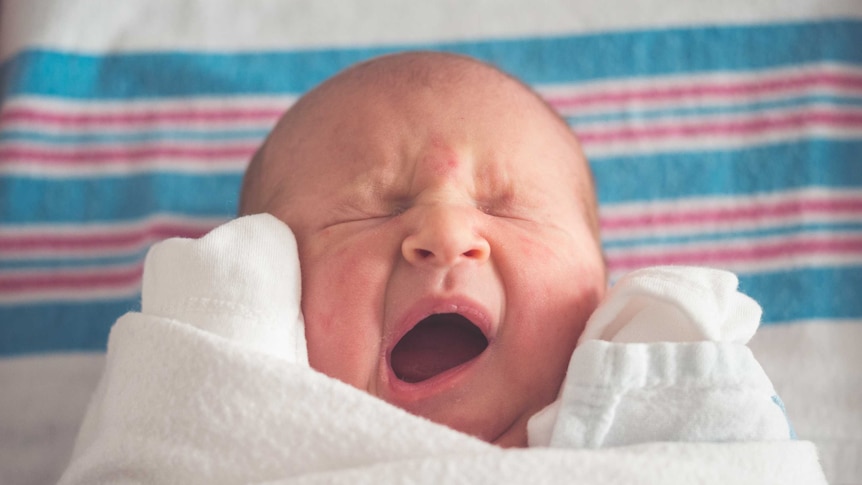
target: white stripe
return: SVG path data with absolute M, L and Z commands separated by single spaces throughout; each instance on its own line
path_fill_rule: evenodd
M 808 201 L 832 203 L 862 203 L 862 194 L 857 190 L 808 187 L 803 189 L 763 194 L 709 197 L 691 197 L 610 204 L 601 204 L 600 209 L 601 217 L 606 221 L 611 222 L 628 219 L 671 216 L 681 214 L 711 213 L 718 211 L 733 211 L 799 204 L 798 208 L 785 214 L 770 214 L 729 216 L 721 219 L 705 218 L 686 223 L 654 221 L 649 224 L 606 226 L 601 230 L 605 241 L 614 241 L 652 236 L 677 236 L 778 228 L 804 224 L 818 224 L 862 222 L 862 212 L 852 211 L 813 210 L 802 206 Z
M 141 271 L 142 263 L 140 262 L 112 265 L 98 265 L 56 269 L 41 269 L 5 270 L 0 275 L 0 279 L 5 279 L 19 277 L 52 278 L 52 286 L 44 288 L 16 289 L 11 291 L 0 293 L 0 304 L 70 301 L 90 302 L 94 301 L 133 297 L 140 293 L 141 287 L 140 276 L 132 278 L 127 278 L 122 282 L 103 282 L 97 285 L 82 282 L 76 283 L 64 282 L 61 286 L 57 281 L 69 277 L 79 278 L 98 277 L 110 277 L 119 273 L 124 276 Z
M 813 118 L 814 112 L 833 117 L 849 116 L 862 117 L 862 108 L 839 106 L 828 104 L 812 103 L 805 106 L 796 108 L 776 108 L 765 111 L 706 115 L 695 115 L 657 120 L 636 120 L 612 121 L 593 124 L 583 128 L 575 127 L 588 156 L 599 159 L 613 155 L 657 153 L 661 152 L 694 151 L 749 147 L 796 140 L 815 138 L 843 140 L 862 139 L 862 122 L 858 121 L 846 125 L 836 120 Z M 616 138 L 626 130 L 635 130 L 636 135 Z M 768 123 L 750 128 L 740 129 L 738 125 Z M 664 133 L 652 134 L 652 130 L 668 130 Z M 697 133 L 688 133 L 684 130 L 697 130 Z M 772 123 L 781 123 L 777 127 Z
M 161 130 L 203 131 L 212 130 L 269 130 L 278 118 L 295 100 L 296 96 L 252 96 L 239 95 L 221 98 L 198 98 L 135 100 L 121 102 L 96 100 L 82 102 L 35 96 L 15 96 L 4 103 L 3 111 L 7 116 L 0 119 L 2 130 L 29 130 L 52 134 L 121 133 L 137 133 L 156 129 Z M 52 121 L 8 116 L 22 111 L 36 111 L 42 114 L 64 118 L 89 117 L 152 117 L 152 120 L 140 120 L 115 123 L 109 120 L 102 122 L 97 121 L 56 123 Z M 251 112 L 272 113 L 251 118 L 205 118 L 206 115 L 220 112 Z M 194 115 L 199 115 L 201 119 L 194 119 Z M 182 117 L 177 120 L 170 117 Z
M 574 3 L 568 0 L 429 0 L 418 2 L 395 0 L 334 1 L 330 0 L 251 0 L 240 3 L 233 0 L 125 0 L 121 2 L 107 2 L 100 0 L 7 0 L 3 2 L 0 58 L 6 58 L 27 45 L 63 50 L 102 52 L 153 50 L 197 50 L 234 51 L 284 48 L 353 47 L 361 45 L 400 44 L 595 32 L 599 31 L 725 23 L 754 23 L 774 21 L 808 20 L 834 17 L 861 18 L 862 10 L 858 0 L 733 0 L 702 2 L 651 0 L 586 0 Z
M 686 262 L 685 265 L 696 266 L 702 266 L 729 271 L 738 275 L 752 275 L 797 269 L 815 269 L 832 268 L 836 269 L 844 267 L 862 265 L 862 254 L 853 254 L 847 255 L 810 253 L 799 256 L 789 256 L 751 261 L 725 261 L 717 262 L 705 258 L 699 261 Z M 638 265 L 611 267 L 608 273 L 608 280 L 613 283 L 618 280 L 626 274 L 637 269 L 656 265 L 677 264 L 682 263 L 670 263 L 669 257 L 667 262 L 659 262 L 646 265 Z M 613 256 L 609 254 L 608 259 L 613 266 Z M 637 250 L 629 250 L 634 253 Z
M 795 129 L 791 128 L 770 129 L 756 134 L 724 135 L 670 136 L 659 138 L 640 138 L 624 141 L 582 142 L 585 154 L 590 160 L 601 163 L 603 159 L 611 157 L 621 157 L 631 155 L 651 155 L 667 153 L 714 151 L 753 148 L 780 143 L 788 143 L 812 139 L 846 141 L 862 139 L 862 129 L 837 128 L 812 122 L 807 126 Z M 584 133 L 582 130 L 575 133 Z
M 191 232 L 207 232 L 228 220 L 222 217 L 197 218 L 177 216 L 168 214 L 154 214 L 144 219 L 110 224 L 98 223 L 52 224 L 0 225 L 0 240 L 13 240 L 17 238 L 43 238 L 47 239 L 64 238 L 71 240 L 94 237 L 127 237 L 147 232 L 153 226 L 167 226 L 179 228 Z M 84 248 L 30 248 L 16 249 L 8 248 L 0 252 L 0 260 L 15 260 L 23 257 L 60 258 L 103 257 L 112 257 L 139 254 L 159 238 L 147 235 L 138 241 L 109 246 L 95 245 Z
M 791 422 L 800 439 L 814 441 L 818 448 L 818 453 L 829 483 L 838 484 L 862 483 L 862 469 L 859 462 L 862 457 L 862 355 L 859 348 L 862 341 L 862 321 L 818 320 L 765 326 L 760 328 L 750 343 L 752 351 L 771 379 L 776 390 L 785 404 Z
M 130 231 L 141 230 L 153 225 L 174 225 L 179 226 L 205 228 L 225 222 L 223 218 L 192 217 L 172 214 L 152 214 L 143 219 L 113 223 L 89 222 L 62 224 L 27 224 L 23 225 L 3 224 L 0 228 L 0 237 L 14 235 L 39 236 L 47 234 L 53 235 L 57 234 L 61 235 L 96 234 L 122 234 Z
M 634 246 L 622 248 L 609 248 L 604 251 L 611 268 L 610 277 L 614 280 L 625 273 L 641 267 L 666 264 L 703 265 L 727 270 L 740 274 L 752 274 L 791 268 L 831 267 L 862 264 L 862 251 L 844 251 L 836 252 L 795 246 L 800 244 L 813 243 L 859 242 L 862 236 L 859 232 L 832 231 L 824 233 L 797 233 L 788 235 L 752 238 L 744 237 L 725 239 L 718 241 L 702 241 Z M 781 250 L 776 254 L 764 254 L 754 259 L 748 252 L 757 252 L 777 246 Z M 725 256 L 728 251 L 740 252 L 739 256 Z M 682 262 L 678 261 L 681 257 L 686 259 Z M 643 258 L 650 258 L 640 263 Z M 721 254 L 720 260 L 715 256 Z
M 552 101 L 573 98 L 590 98 L 626 95 L 655 90 L 661 91 L 686 90 L 715 86 L 724 88 L 793 80 L 819 75 L 850 77 L 859 82 L 859 86 L 805 86 L 759 92 L 755 95 L 741 94 L 707 94 L 687 93 L 670 97 L 665 96 L 634 101 L 616 98 L 590 102 L 584 105 L 564 105 L 558 110 L 565 116 L 626 112 L 650 109 L 665 109 L 743 106 L 749 103 L 790 99 L 805 95 L 829 95 L 862 98 L 862 68 L 841 64 L 825 62 L 809 64 L 797 67 L 744 72 L 725 72 L 607 80 L 561 85 L 542 85 L 536 87 L 538 93 Z M 209 113 L 221 111 L 284 111 L 296 100 L 293 95 L 271 96 L 243 95 L 215 98 L 211 97 L 175 98 L 120 101 L 106 100 L 77 101 L 28 95 L 13 97 L 5 103 L 4 110 L 8 113 L 24 110 L 33 110 L 58 116 L 105 116 L 150 115 L 154 116 L 190 113 Z M 73 125 L 59 126 L 46 121 L 12 120 L 3 121 L 3 129 L 37 129 L 41 131 L 88 132 L 95 128 L 101 131 L 140 129 L 143 122 L 116 124 L 101 124 L 89 123 L 84 127 Z M 200 122 L 204 128 L 239 126 L 248 128 L 249 121 L 229 119 Z M 172 121 L 161 119 L 159 125 L 160 129 L 171 125 Z M 178 123 L 177 129 L 194 129 L 186 122 Z
M 618 120 L 593 123 L 575 130 L 582 140 L 587 156 L 599 163 L 604 156 L 695 150 L 699 151 L 758 146 L 772 143 L 813 138 L 844 140 L 862 139 L 862 107 L 849 107 L 818 103 L 796 108 L 777 108 L 756 112 L 704 115 L 689 115 L 658 120 Z M 247 148 L 247 155 L 226 154 L 222 156 L 209 156 L 204 164 L 199 156 L 154 155 L 131 162 L 118 161 L 88 162 L 84 160 L 66 163 L 30 163 L 26 158 L 9 160 L 0 166 L 0 173 L 57 176 L 90 176 L 105 173 L 117 174 L 136 173 L 165 168 L 182 172 L 197 173 L 208 170 L 211 163 L 217 171 L 242 170 L 257 145 L 257 139 L 251 145 L 247 139 L 222 141 L 181 141 L 137 143 L 98 144 L 99 150 L 171 147 L 212 149 L 222 147 L 230 149 Z M 81 151 L 76 144 L 60 146 L 48 143 L 20 142 L 13 140 L 0 144 L 8 148 L 36 147 L 61 155 Z M 829 117 L 857 117 L 855 121 L 847 123 Z M 202 123 L 201 128 L 218 129 L 218 124 Z M 823 115 L 826 119 L 815 118 L 814 114 Z M 630 130 L 634 130 L 635 135 L 626 135 Z M 740 126 L 754 124 L 753 128 Z
M 46 166 L 29 162 L 13 162 L 0 165 L 0 175 L 14 175 L 31 176 L 49 179 L 88 178 L 106 176 L 131 176 L 156 172 L 169 172 L 173 174 L 204 175 L 241 174 L 245 169 L 251 156 L 238 158 L 234 157 L 215 160 L 208 160 L 204 163 L 183 161 L 175 158 L 167 157 L 154 157 L 127 163 L 122 162 L 98 163 L 77 162 L 66 164 L 53 164 Z
M 0 473 L 7 484 L 17 484 L 56 483 L 68 463 L 83 416 L 102 372 L 105 358 L 103 353 L 56 353 L 52 354 L 9 358 L 0 358 L 0 380 L 4 389 L 0 394 L 0 423 L 2 423 L 3 437 L 0 441 Z
M 791 68 L 778 68 L 744 71 L 721 71 L 717 72 L 601 80 L 573 84 L 536 86 L 537 91 L 553 104 L 556 99 L 563 102 L 558 110 L 564 117 L 630 110 L 718 107 L 779 100 L 807 95 L 826 95 L 862 97 L 862 68 L 851 65 L 829 62 L 799 64 Z M 802 87 L 796 86 L 787 86 L 774 90 L 757 90 L 754 95 L 743 91 L 752 87 L 779 82 L 799 82 L 818 76 L 825 76 L 847 78 L 855 83 L 851 87 L 834 83 L 808 83 Z M 744 92 L 701 93 L 692 91 L 709 87 L 725 90 L 739 89 Z M 682 92 L 678 95 L 645 97 L 642 93 L 655 91 L 666 93 L 671 91 Z M 635 100 L 630 101 L 613 98 L 599 101 L 594 98 L 606 98 L 610 95 L 621 96 L 641 95 Z M 566 105 L 565 101 L 571 98 L 585 98 L 593 100 L 586 104 Z
M 23 304 L 65 302 L 77 302 L 91 304 L 98 301 L 124 299 L 139 297 L 141 290 L 141 285 L 139 281 L 137 283 L 125 285 L 116 285 L 110 288 L 97 288 L 85 287 L 75 288 L 39 290 L 9 294 L 0 294 L 0 304 Z
M 101 99 L 81 101 L 69 98 L 61 98 L 33 95 L 18 95 L 4 101 L 4 110 L 16 108 L 33 108 L 46 111 L 73 114 L 125 114 L 139 112 L 166 112 L 196 110 L 207 111 L 225 109 L 269 109 L 288 106 L 296 100 L 296 95 L 272 95 L 242 94 L 228 97 L 220 96 L 199 96 L 179 98 L 174 97 L 137 99 L 133 98 L 121 100 Z

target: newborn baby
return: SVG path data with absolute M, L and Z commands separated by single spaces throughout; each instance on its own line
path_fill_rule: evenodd
M 656 267 L 627 274 L 605 295 L 606 275 L 599 243 L 595 196 L 588 165 L 571 130 L 538 96 L 516 80 L 478 61 L 448 54 L 412 53 L 378 58 L 337 75 L 299 100 L 284 116 L 248 167 L 241 198 L 241 216 L 198 240 L 174 238 L 154 245 L 145 260 L 141 311 L 123 315 L 111 331 L 105 371 L 81 427 L 71 463 L 60 483 L 114 483 L 122 477 L 149 483 L 248 483 L 298 477 L 316 483 L 445 483 L 457 481 L 500 483 L 641 480 L 645 477 L 717 477 L 713 483 L 760 483 L 780 470 L 800 483 L 823 483 L 813 448 L 769 445 L 793 436 L 771 384 L 745 344 L 759 325 L 760 306 L 739 292 L 734 274 L 702 268 Z M 617 454 L 557 453 L 563 449 L 622 447 L 642 444 Z M 738 447 L 696 446 L 720 441 L 743 443 Z M 492 445 L 534 448 L 511 452 Z M 805 464 L 807 475 L 788 465 Z
M 489 66 L 469 58 L 439 53 L 408 53 L 379 58 L 344 71 L 304 96 L 286 113 L 251 163 L 242 187 L 241 214 L 270 213 L 288 225 L 296 235 L 302 278 L 302 305 L 311 367 L 411 412 L 501 446 L 525 446 L 527 419 L 556 399 L 575 345 L 587 320 L 604 294 L 606 275 L 598 234 L 596 202 L 590 171 L 578 142 L 566 123 L 534 93 L 518 81 Z

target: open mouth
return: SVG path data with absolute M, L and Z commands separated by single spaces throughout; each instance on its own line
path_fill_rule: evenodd
M 488 347 L 488 341 L 482 331 L 467 318 L 457 313 L 441 313 L 431 315 L 423 319 L 398 342 L 391 352 L 390 364 L 397 378 L 408 383 L 417 383 L 431 378 L 445 371 L 465 363 L 479 356 Z

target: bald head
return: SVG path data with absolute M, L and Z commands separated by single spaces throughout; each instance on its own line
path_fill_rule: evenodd
M 566 138 L 576 153 L 570 161 L 578 170 L 578 183 L 573 188 L 586 207 L 586 215 L 598 239 L 598 222 L 596 196 L 591 172 L 574 134 L 563 119 L 531 88 L 516 78 L 491 65 L 466 56 L 437 52 L 409 52 L 383 56 L 354 65 L 322 83 L 304 95 L 285 113 L 252 159 L 244 177 L 240 197 L 239 214 L 243 215 L 266 211 L 266 203 L 276 190 L 286 190 L 281 177 L 273 176 L 274 172 L 291 173 L 283 169 L 292 163 L 291 148 L 303 142 L 303 137 L 333 135 L 314 129 L 334 117 L 351 116 L 350 98 L 367 100 L 369 95 L 391 98 L 409 98 L 418 90 L 452 91 L 473 90 L 480 92 L 499 92 L 498 103 L 502 106 L 511 102 L 512 93 L 517 93 L 554 125 L 555 135 Z M 278 155 L 271 154 L 275 138 L 279 141 Z M 440 97 L 444 103 L 451 97 L 444 95 Z M 345 104 L 332 106 L 340 102 Z

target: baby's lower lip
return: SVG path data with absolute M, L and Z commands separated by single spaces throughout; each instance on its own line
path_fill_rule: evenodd
M 460 386 L 486 357 L 494 340 L 495 327 L 488 311 L 479 302 L 460 296 L 428 297 L 416 302 L 398 321 L 394 328 L 397 338 L 389 345 L 380 369 L 380 376 L 383 392 L 379 396 L 395 405 L 409 410 L 419 402 Z M 399 348 L 401 340 L 410 338 L 410 334 L 428 320 L 437 320 L 435 324 L 440 324 L 442 319 L 443 326 L 470 327 L 466 331 L 462 329 L 454 331 L 455 335 L 420 333 L 412 344 Z M 417 355 L 410 355 L 411 351 L 450 353 L 443 362 L 424 361 Z M 413 365 L 417 368 L 416 372 L 406 371 L 404 365 Z M 450 338 L 458 340 L 454 346 L 446 342 Z M 398 373 L 393 367 L 393 354 L 399 369 Z M 407 355 L 398 355 L 402 350 Z

